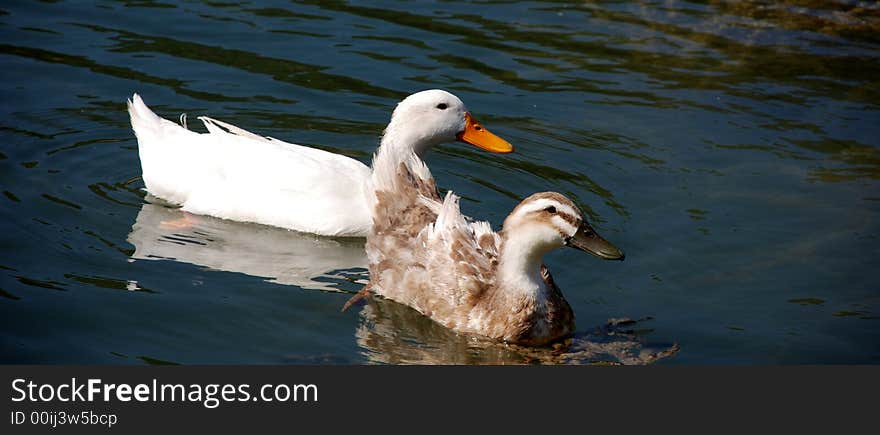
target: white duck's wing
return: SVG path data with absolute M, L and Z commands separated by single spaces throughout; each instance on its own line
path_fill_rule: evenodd
M 356 160 L 340 155 L 274 140 L 261 141 L 229 133 L 215 132 L 208 135 L 210 140 L 198 144 L 192 148 L 201 150 L 189 159 L 201 165 L 196 171 L 199 175 L 188 198 L 183 204 L 184 210 L 235 220 L 255 222 L 324 235 L 365 236 L 371 224 L 364 190 L 370 175 L 369 168 Z
M 234 220 L 253 222 L 324 235 L 364 237 L 370 229 L 371 221 L 365 193 L 370 175 L 370 168 L 356 160 L 337 154 L 259 136 L 229 124 L 208 118 L 200 118 L 209 130 L 206 134 L 196 133 L 156 116 L 136 94 L 129 103 L 132 125 L 138 138 L 144 181 L 149 192 L 156 196 L 181 205 L 187 211 Z

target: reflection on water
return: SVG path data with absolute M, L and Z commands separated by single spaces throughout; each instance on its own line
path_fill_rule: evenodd
M 172 260 L 206 267 L 220 271 L 237 272 L 264 278 L 271 282 L 327 291 L 339 291 L 340 280 L 364 283 L 363 278 L 367 264 L 362 240 L 325 238 L 266 226 L 235 222 L 187 213 L 175 208 L 145 201 L 126 240 L 136 247 L 130 258 L 141 260 Z
M 829 0 L 784 0 L 780 1 L 756 0 L 749 0 L 733 2 L 713 0 L 711 4 L 719 9 L 722 13 L 739 15 L 756 20 L 769 21 L 783 28 L 799 30 L 814 31 L 860 41 L 880 42 L 880 7 L 874 2 Z
M 131 260 L 163 260 L 187 263 L 220 271 L 235 272 L 265 278 L 270 282 L 293 285 L 306 289 L 350 292 L 368 281 L 363 241 L 355 239 L 331 239 L 275 228 L 194 215 L 163 204 L 156 198 L 148 197 L 138 214 L 127 239 L 135 247 Z M 677 346 L 646 346 L 642 337 L 632 331 L 635 321 L 614 321 L 593 331 L 581 333 L 554 348 L 534 349 L 500 343 L 478 337 L 457 334 L 404 305 L 371 296 L 359 314 L 360 320 L 355 335 L 368 360 L 373 363 L 448 364 L 647 364 L 672 355 L 678 350 Z M 133 281 L 125 282 L 111 279 L 67 274 L 66 278 L 96 287 L 155 293 Z
M 613 364 L 636 365 L 649 364 L 674 355 L 680 349 L 674 344 L 648 344 L 640 334 L 648 330 L 640 329 L 642 322 L 626 319 L 612 319 L 605 325 L 589 330 L 579 328 L 579 332 L 564 342 L 545 348 L 531 348 L 503 343 L 472 335 L 459 334 L 435 322 L 407 306 L 379 297 L 369 297 L 360 312 L 360 323 L 355 334 L 359 345 L 370 362 L 386 364 L 488 364 L 492 365 L 515 364 Z

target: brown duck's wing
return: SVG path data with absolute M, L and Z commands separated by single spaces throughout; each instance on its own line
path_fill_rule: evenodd
M 366 246 L 374 290 L 378 293 L 409 305 L 450 325 L 466 321 L 466 313 L 494 282 L 500 239 L 485 222 L 471 222 L 461 214 L 457 197 L 449 191 L 444 201 L 440 201 L 433 178 L 422 178 L 407 163 L 400 165 L 392 182 L 383 179 L 384 186 L 390 186 L 376 192 L 377 203 L 374 212 L 374 225 Z
M 541 274 L 542 278 L 549 289 L 550 289 L 552 293 L 561 295 L 561 291 L 557 286 L 548 268 L 545 264 L 541 264 Z
M 437 220 L 436 206 L 432 207 L 432 201 L 437 202 L 438 196 L 433 178 L 427 172 L 426 179 L 420 176 L 409 166 L 420 162 L 411 161 L 399 164 L 397 171 L 390 177 L 386 176 L 382 181 L 382 187 L 375 192 L 376 198 L 373 213 L 373 227 L 367 239 L 366 248 L 373 291 L 404 303 L 410 302 L 400 299 L 414 292 L 413 288 L 422 284 L 410 281 L 419 277 L 412 272 L 425 269 L 424 247 L 418 239 L 420 232 Z
M 499 239 L 486 222 L 472 222 L 460 213 L 458 198 L 449 191 L 439 211 L 436 222 L 431 228 L 427 228 L 420 236 L 428 254 L 429 269 L 432 273 L 432 281 L 439 283 L 438 291 L 443 291 L 447 300 L 454 306 L 472 307 L 479 299 L 495 282 Z
M 373 212 L 373 226 L 374 234 L 384 234 L 396 232 L 401 232 L 413 237 L 427 225 L 434 222 L 437 218 L 436 207 L 431 207 L 431 203 L 439 203 L 439 197 L 434 179 L 429 175 L 425 180 L 414 173 L 405 161 L 399 165 L 392 186 L 376 191 L 376 203 Z
M 547 299 L 546 316 L 550 324 L 556 325 L 556 330 L 550 334 L 558 337 L 574 331 L 575 326 L 574 317 L 574 313 L 568 303 L 565 299 L 560 289 L 555 283 L 549 269 L 542 263 L 541 274 L 543 279 L 549 290 L 549 296 Z

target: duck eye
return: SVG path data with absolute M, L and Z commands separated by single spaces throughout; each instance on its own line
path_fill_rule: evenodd
M 448 105 L 445 103 L 440 103 L 435 107 L 441 110 L 444 110 L 448 108 Z
M 555 206 L 550 206 L 546 208 L 545 207 L 545 211 L 549 212 L 549 213 L 553 214 L 557 213 Z

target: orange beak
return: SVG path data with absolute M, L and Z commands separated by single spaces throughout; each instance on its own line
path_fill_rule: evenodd
M 508 142 L 492 133 L 483 127 L 480 123 L 473 119 L 469 113 L 465 111 L 465 118 L 466 122 L 465 129 L 457 135 L 457 140 L 467 143 L 488 151 L 496 153 L 510 153 L 514 151 L 513 146 Z

